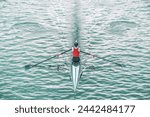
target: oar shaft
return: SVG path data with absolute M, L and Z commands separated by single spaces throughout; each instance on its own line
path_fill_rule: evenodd
M 44 62 L 56 57 L 58 55 L 56 55 L 52 57 L 42 61 L 36 64 L 31 66 L 30 68 L 34 67 Z
M 72 49 L 68 49 L 70 50 L 67 50 L 59 54 L 53 56 L 47 59 L 42 61 L 30 66 L 30 68 L 36 67 L 38 65 L 44 62 L 49 60 L 58 56 L 66 53 L 70 51 Z
M 122 67 L 125 66 L 125 65 L 117 63 L 113 61 L 106 59 L 102 57 L 100 57 L 96 55 L 91 54 L 83 51 L 81 51 L 82 53 L 93 56 L 94 57 L 96 57 L 105 61 L 107 61 L 117 65 Z

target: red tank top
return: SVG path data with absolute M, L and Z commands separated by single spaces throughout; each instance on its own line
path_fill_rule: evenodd
M 79 57 L 80 52 L 79 52 L 78 48 L 74 48 L 73 51 L 72 55 L 73 53 L 73 57 Z

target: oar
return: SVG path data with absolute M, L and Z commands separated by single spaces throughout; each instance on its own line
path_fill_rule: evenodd
M 25 65 L 25 69 L 29 69 L 35 67 L 40 64 L 51 59 L 63 54 L 67 53 L 68 52 L 72 50 L 70 49 L 68 50 L 67 50 L 59 54 L 53 56 L 47 59 L 37 63 L 33 65 L 29 64 L 30 65 Z
M 79 51 L 85 54 L 90 55 L 94 57 L 96 57 L 105 61 L 107 61 L 111 63 L 116 64 L 116 65 L 121 67 L 125 67 L 125 65 L 117 63 L 113 61 L 106 59 L 102 57 L 100 57 L 96 55 L 91 54 L 83 51 Z

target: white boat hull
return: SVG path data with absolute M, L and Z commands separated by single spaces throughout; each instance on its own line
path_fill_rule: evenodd
M 74 62 L 71 66 L 71 78 L 73 82 L 73 84 L 74 92 L 76 90 L 79 82 L 80 76 L 80 71 L 81 67 L 80 62 L 79 63 L 75 63 L 74 65 Z

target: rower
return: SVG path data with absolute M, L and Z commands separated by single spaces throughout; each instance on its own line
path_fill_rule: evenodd
M 74 46 L 72 49 L 72 56 L 73 56 L 72 60 L 74 63 L 78 63 L 80 60 L 80 54 L 78 46 L 78 43 L 76 42 L 75 41 Z

